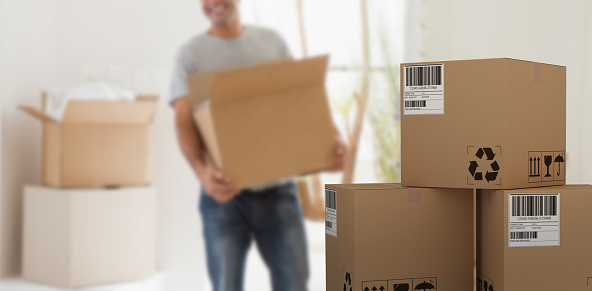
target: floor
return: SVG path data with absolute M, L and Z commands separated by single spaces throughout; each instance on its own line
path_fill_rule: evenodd
M 76 289 L 74 290 L 83 291 L 162 291 L 163 281 L 163 275 L 159 273 L 152 277 L 144 280 L 114 284 L 96 286 Z M 0 291 L 65 291 L 70 289 L 63 289 L 34 283 L 18 278 L 11 278 L 11 279 L 0 280 Z

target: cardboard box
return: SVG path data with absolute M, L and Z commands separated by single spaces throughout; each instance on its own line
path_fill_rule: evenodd
M 565 184 L 566 114 L 566 67 L 511 59 L 490 59 L 401 64 L 401 120 L 402 156 L 401 160 L 402 184 L 406 186 L 494 189 L 525 188 Z
M 279 179 L 322 170 L 331 167 L 329 159 L 335 148 L 337 133 L 332 121 L 324 85 L 328 58 L 324 56 L 299 60 L 280 60 L 249 66 L 188 76 L 188 85 L 194 109 L 194 117 L 205 145 L 209 162 L 225 173 L 240 186 L 247 187 Z
M 473 191 L 468 189 L 406 188 L 396 184 L 354 184 L 350 185 L 326 185 L 326 290 L 370 291 L 433 290 L 447 291 L 460 290 L 472 290 L 474 285 L 473 274 Z
M 149 96 L 140 96 L 136 102 L 122 101 L 101 101 L 73 100 L 69 102 L 62 121 L 58 122 L 47 115 L 41 110 L 26 106 L 19 106 L 22 110 L 43 123 L 42 152 L 42 182 L 46 185 L 56 187 L 93 187 L 116 186 L 141 186 L 149 184 L 149 167 L 150 127 L 156 106 L 156 98 Z
M 477 194 L 477 259 L 477 290 L 509 291 L 514 290 L 589 290 L 592 286 L 592 223 L 592 213 L 589 209 L 592 204 L 592 185 L 569 185 L 565 186 L 509 190 L 480 190 Z
M 26 186 L 24 190 L 23 247 L 22 276 L 28 280 L 61 287 L 70 288 L 144 278 L 154 274 L 155 258 L 155 207 L 156 193 L 154 187 L 110 189 L 59 189 L 36 186 Z

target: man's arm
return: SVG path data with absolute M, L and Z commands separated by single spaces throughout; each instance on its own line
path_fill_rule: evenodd
M 192 108 L 188 97 L 180 97 L 174 101 L 175 115 L 175 125 L 179 144 L 183 154 L 208 194 L 219 203 L 225 203 L 235 196 L 240 191 L 236 184 L 231 183 L 226 175 L 206 163 L 204 156 L 204 152 L 198 130 L 192 118 Z
M 348 145 L 344 142 L 338 129 L 335 126 L 336 136 L 336 144 L 335 149 L 329 159 L 332 164 L 331 168 L 326 171 L 331 172 L 343 172 L 347 159 L 352 158 L 347 154 L 349 154 Z

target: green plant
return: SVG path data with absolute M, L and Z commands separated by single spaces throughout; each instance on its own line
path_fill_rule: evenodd
M 380 73 L 373 74 L 373 85 L 379 83 L 377 78 L 382 77 L 386 82 L 386 92 L 380 92 L 381 98 L 373 98 L 373 102 L 369 105 L 368 116 L 374 137 L 373 141 L 375 152 L 375 159 L 377 170 L 378 179 L 383 182 L 400 182 L 400 121 L 399 114 L 400 104 L 399 63 L 392 60 L 389 54 L 390 49 L 393 49 L 382 32 L 380 39 L 380 47 L 384 65 Z

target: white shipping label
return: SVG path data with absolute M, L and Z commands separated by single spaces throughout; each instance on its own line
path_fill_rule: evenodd
M 325 190 L 325 214 L 326 234 L 333 235 L 331 236 L 337 237 L 337 209 L 336 194 L 336 190 L 327 188 Z
M 404 100 L 403 109 L 404 115 L 417 115 L 440 114 L 444 114 L 444 64 L 424 64 L 420 65 L 404 65 L 404 84 L 400 84 L 404 87 Z
M 509 241 L 509 247 L 557 246 L 560 245 L 560 193 L 529 193 L 527 194 L 510 194 L 508 200 L 508 210 L 509 218 L 508 222 L 509 231 L 508 235 Z

